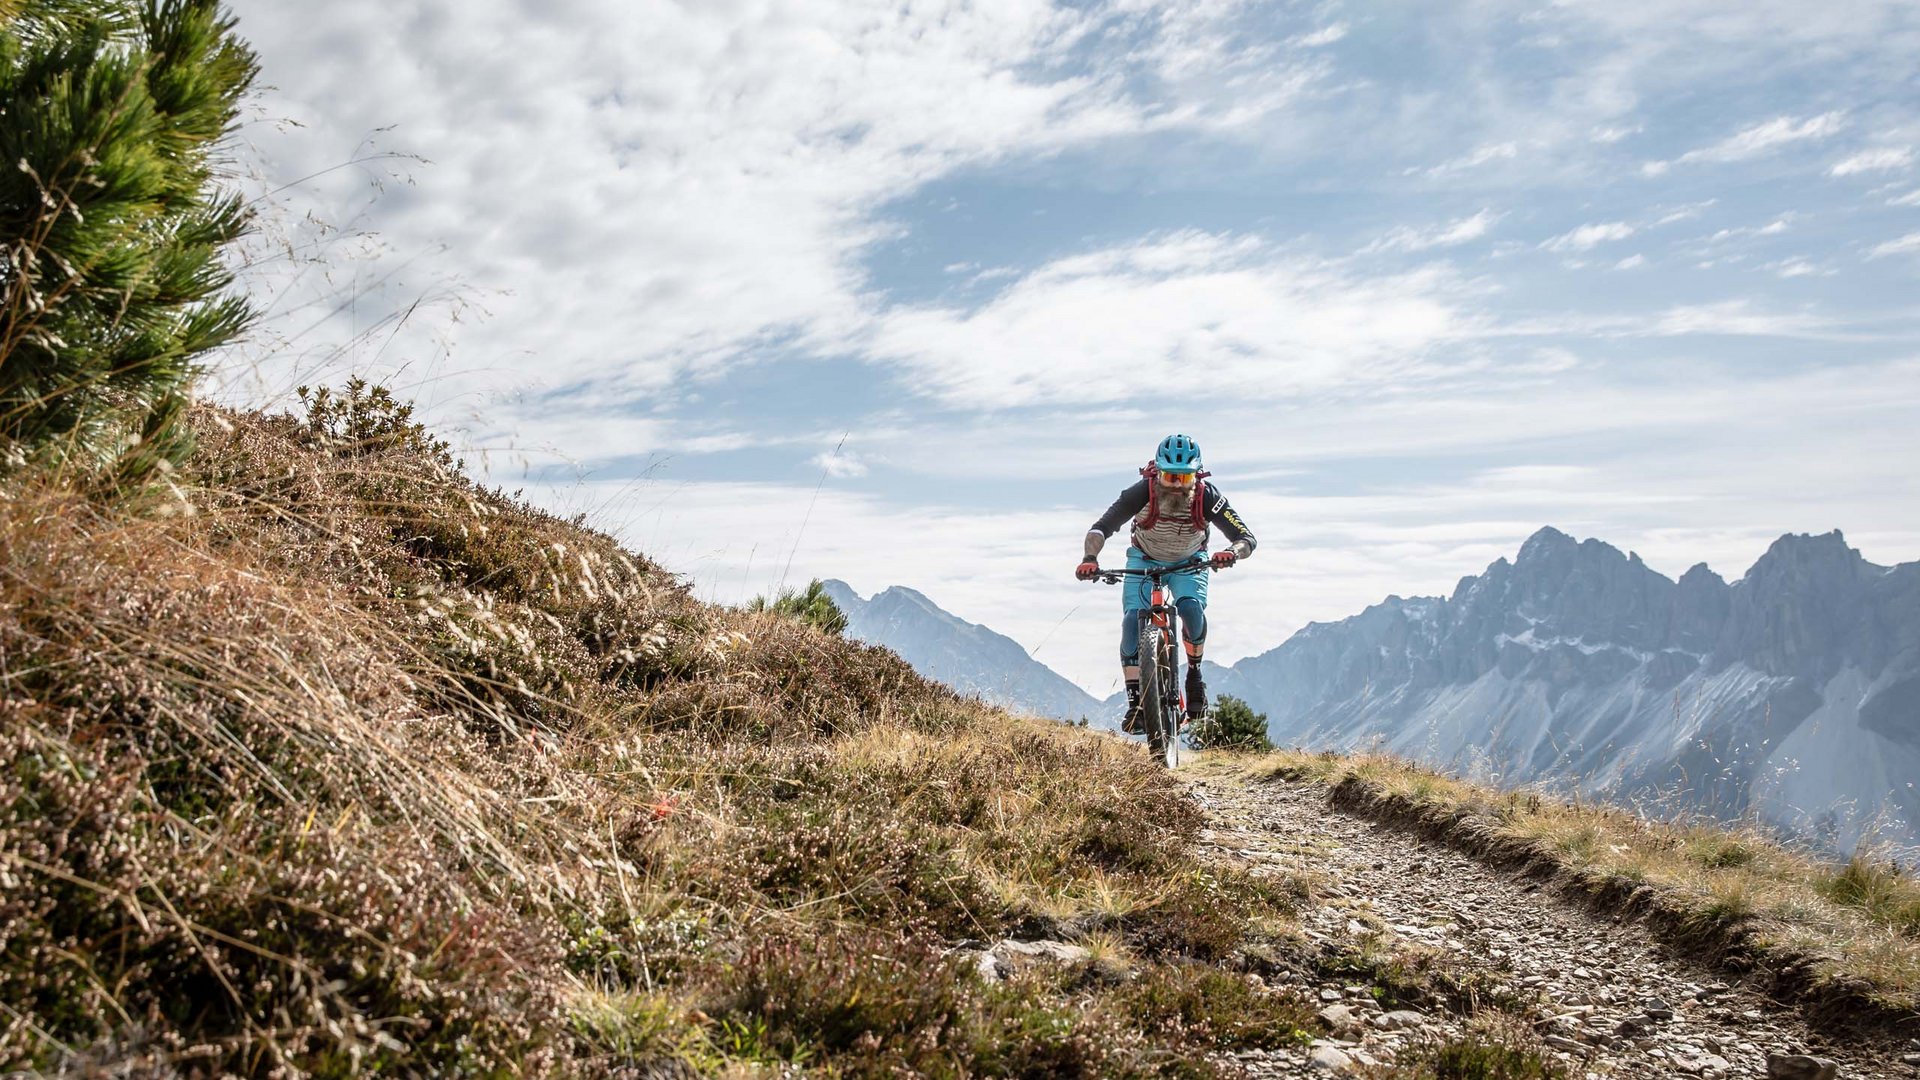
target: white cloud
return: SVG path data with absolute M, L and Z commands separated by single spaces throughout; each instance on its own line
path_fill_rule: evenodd
M 1887 200 L 1888 205 L 1895 206 L 1920 206 L 1920 188 L 1904 195 L 1895 197 Z
M 1431 375 L 1439 362 L 1427 354 L 1439 344 L 1480 333 L 1479 317 L 1468 309 L 1469 291 L 1439 268 L 1381 277 L 1358 277 L 1335 263 L 1291 255 L 1254 237 L 1184 232 L 1056 260 L 1022 277 L 977 311 L 931 306 L 897 308 L 881 315 L 877 331 L 863 343 L 868 355 L 907 371 L 920 391 L 964 407 L 999 408 L 1057 402 L 1127 402 L 1176 371 L 1206 371 L 1209 378 L 1188 388 L 1207 397 L 1261 399 Z
M 1840 177 L 1870 172 L 1905 170 L 1914 161 L 1914 150 L 1910 147 L 1880 147 L 1855 154 L 1833 165 L 1829 171 L 1829 176 Z
M 1466 171 L 1497 161 L 1513 160 L 1519 156 L 1520 148 L 1519 143 L 1509 141 L 1499 143 L 1483 145 L 1463 156 L 1426 169 L 1426 175 L 1437 177 Z
M 865 476 L 869 470 L 868 464 L 853 452 L 842 447 L 835 450 L 824 451 L 809 460 L 810 464 L 819 467 L 825 475 L 837 479 L 855 478 Z
M 1800 337 L 1812 335 L 1831 328 L 1831 320 L 1813 314 L 1756 309 L 1752 302 L 1744 299 L 1716 303 L 1674 306 L 1638 331 L 1659 336 L 1712 335 L 1770 337 Z
M 1743 226 L 1723 228 L 1705 238 L 1705 243 L 1716 244 L 1743 237 L 1756 236 L 1773 236 L 1783 234 L 1791 228 L 1790 214 L 1776 219 L 1763 226 Z
M 1335 23 L 1317 31 L 1296 36 L 1288 40 L 1291 45 L 1310 48 L 1326 46 L 1344 39 L 1348 33 L 1348 26 L 1343 23 Z
M 1761 267 L 1771 271 L 1783 279 L 1789 279 L 1810 276 L 1833 276 L 1837 271 L 1816 264 L 1804 257 L 1794 257 L 1765 264 Z
M 1759 306 L 1752 300 L 1740 299 L 1708 303 L 1672 305 L 1662 310 L 1623 315 L 1570 314 L 1531 320 L 1516 320 L 1489 328 L 1488 336 L 1529 337 L 1616 338 L 1710 336 L 1763 337 L 1812 340 L 1846 340 L 1845 325 L 1832 316 L 1809 310 L 1783 310 L 1776 306 Z
M 1915 232 L 1880 244 L 1870 251 L 1868 258 L 1876 258 L 1891 255 L 1920 252 L 1920 232 Z
M 1278 63 L 1259 43 L 1224 36 L 1210 0 L 1160 6 L 1151 18 L 1111 8 L 1077 9 L 1042 0 L 904 5 L 803 3 L 633 5 L 622 0 L 576 0 L 557 9 L 502 0 L 419 0 L 400 17 L 378 0 L 344 0 L 309 9 L 261 0 L 237 0 L 233 8 L 275 87 L 261 106 L 307 126 L 258 138 L 266 189 L 338 164 L 368 132 L 433 161 L 368 209 L 363 169 L 337 170 L 278 198 L 291 222 L 310 209 L 339 226 L 352 218 L 376 228 L 397 263 L 440 244 L 447 250 L 370 289 L 308 335 L 343 341 L 375 312 L 403 309 L 419 287 L 402 280 L 458 279 L 479 292 L 489 313 L 479 350 L 469 310 L 447 394 L 475 399 L 511 387 L 536 391 L 589 384 L 607 407 L 642 407 L 689 390 L 688 382 L 756 356 L 836 346 L 864 325 L 875 302 L 861 258 L 899 228 L 878 218 L 880 207 L 960 168 L 1052 153 L 1105 138 L 1190 129 L 1219 130 L 1254 119 L 1318 76 L 1315 65 Z M 287 304 L 340 295 L 353 284 L 261 269 L 254 285 L 289 288 Z M 418 362 L 426 335 L 409 326 L 386 356 Z M 1088 37 L 1126 32 L 1137 48 L 1086 51 Z
M 1388 251 L 1417 252 L 1439 247 L 1457 246 L 1485 236 L 1491 227 L 1502 216 L 1484 209 L 1471 216 L 1425 229 L 1403 226 L 1372 242 L 1360 251 L 1362 255 Z
M 1846 125 L 1845 113 L 1839 110 L 1801 119 L 1783 116 L 1749 127 L 1713 145 L 1687 152 L 1676 159 L 1681 163 L 1727 163 L 1747 160 L 1765 155 L 1793 143 L 1826 138 L 1841 131 Z
M 1647 263 L 1644 255 L 1637 253 L 1620 260 L 1614 266 L 1614 270 L 1632 270 L 1643 266 Z
M 1624 221 L 1583 225 L 1546 241 L 1540 245 L 1542 249 L 1558 252 L 1582 252 L 1590 250 L 1603 243 L 1618 241 L 1633 236 L 1637 229 Z
M 1655 228 L 1695 218 L 1718 203 L 1718 198 L 1710 198 L 1705 200 L 1679 206 L 1666 212 L 1648 227 Z
M 1639 124 L 1630 127 L 1622 126 L 1606 126 L 1594 129 L 1590 137 L 1595 142 L 1603 144 L 1614 144 L 1632 135 L 1640 133 L 1643 129 Z

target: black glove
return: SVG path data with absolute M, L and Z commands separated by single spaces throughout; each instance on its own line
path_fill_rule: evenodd
M 1088 559 L 1077 565 L 1076 576 L 1079 580 L 1088 581 L 1094 580 L 1099 574 L 1100 570 L 1096 560 Z

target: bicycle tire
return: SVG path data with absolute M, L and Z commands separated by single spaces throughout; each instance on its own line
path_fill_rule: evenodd
M 1177 740 L 1174 736 L 1173 721 L 1167 710 L 1167 679 L 1163 643 L 1164 631 L 1149 621 L 1142 629 L 1140 645 L 1141 675 L 1141 727 L 1146 737 L 1148 748 L 1154 758 L 1171 768 L 1177 761 Z
M 1184 705 L 1178 682 L 1179 670 L 1174 642 L 1177 637 L 1170 631 L 1162 637 L 1162 654 L 1159 666 L 1162 679 L 1163 706 L 1162 711 L 1164 740 L 1158 756 L 1167 769 L 1177 768 L 1179 760 L 1180 725 L 1185 718 Z

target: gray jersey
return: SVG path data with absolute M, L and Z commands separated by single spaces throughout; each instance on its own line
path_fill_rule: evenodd
M 1125 489 L 1088 532 L 1084 556 L 1090 559 L 1097 555 L 1105 538 L 1118 530 L 1130 517 L 1133 522 L 1131 543 L 1151 560 L 1170 562 L 1181 561 L 1207 549 L 1210 538 L 1210 526 L 1218 526 L 1243 555 L 1252 553 L 1256 539 L 1217 487 L 1203 480 L 1193 490 L 1162 484 L 1143 478 Z M 1144 528 L 1151 497 L 1159 502 L 1157 519 L 1151 529 Z M 1202 524 L 1195 525 L 1192 499 L 1202 499 Z M 1157 483 L 1157 491 L 1149 492 L 1148 483 Z

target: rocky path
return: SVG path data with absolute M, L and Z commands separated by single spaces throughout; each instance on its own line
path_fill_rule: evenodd
M 1195 779 L 1194 793 L 1216 819 L 1204 840 L 1221 854 L 1281 874 L 1304 874 L 1316 883 L 1303 926 L 1323 947 L 1425 957 L 1456 972 L 1474 973 L 1499 995 L 1508 995 L 1572 1077 L 1755 1079 L 1772 1075 L 1821 1077 L 1817 1068 L 1769 1073 L 1768 1055 L 1809 1055 L 1832 1060 L 1841 1078 L 1920 1078 L 1920 1068 L 1906 1062 L 1920 1047 L 1827 1040 L 1812 1032 L 1798 1015 L 1667 951 L 1634 922 L 1614 922 L 1570 905 L 1539 885 L 1409 834 L 1338 812 L 1315 785 L 1284 782 L 1251 785 Z M 1460 1034 L 1467 1021 L 1442 1010 L 1399 1012 L 1382 1009 L 1364 986 L 1329 984 L 1314 987 L 1338 1036 L 1308 1050 L 1249 1054 L 1241 1062 L 1259 1077 L 1321 1076 L 1390 1062 L 1408 1040 Z

